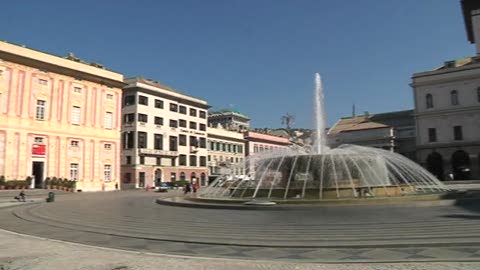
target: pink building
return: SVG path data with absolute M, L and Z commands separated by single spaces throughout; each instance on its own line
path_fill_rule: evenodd
M 290 143 L 289 139 L 255 132 L 249 131 L 245 132 L 246 148 L 246 155 L 249 160 L 253 160 L 254 156 L 259 153 L 267 151 L 271 151 L 275 150 L 284 149 L 289 147 Z M 252 178 L 254 175 L 255 170 L 253 162 L 250 162 L 247 166 L 247 172 Z
M 52 55 L 0 41 L 0 175 L 9 180 L 25 180 L 27 176 L 33 176 L 32 187 L 42 188 L 46 177 L 59 177 L 77 181 L 77 188 L 85 191 L 112 190 L 119 184 L 120 174 L 120 106 L 124 75 L 107 70 L 97 63 L 87 63 L 71 55 L 65 58 Z

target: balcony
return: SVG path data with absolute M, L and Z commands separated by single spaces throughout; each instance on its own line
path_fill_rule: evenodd
M 138 149 L 139 155 L 146 155 L 159 156 L 163 156 L 174 157 L 178 156 L 178 152 L 176 151 L 159 150 L 155 149 L 151 149 L 141 148 L 142 149 Z

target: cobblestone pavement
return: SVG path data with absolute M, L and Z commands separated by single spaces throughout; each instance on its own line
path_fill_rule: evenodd
M 362 207 L 352 206 L 318 207 L 318 209 L 286 211 L 196 209 L 158 205 L 153 202 L 160 194 L 147 192 L 116 192 L 112 193 L 78 194 L 63 197 L 55 203 L 31 205 L 0 210 L 0 227 L 8 230 L 26 234 L 84 244 L 128 250 L 186 256 L 251 260 L 273 260 L 289 264 L 293 262 L 344 262 L 475 262 L 480 261 L 480 217 L 477 206 L 460 208 L 452 206 L 428 207 L 366 206 Z
M 224 259 L 182 257 L 134 252 L 102 248 L 69 243 L 53 240 L 15 234 L 0 230 L 0 270 L 50 270 L 54 269 L 71 270 L 152 270 L 163 269 L 174 270 L 178 269 L 185 270 L 242 270 L 314 270 L 404 270 L 480 270 L 480 262 L 431 262 L 409 263 L 341 264 L 290 263 L 269 261 L 252 261 Z

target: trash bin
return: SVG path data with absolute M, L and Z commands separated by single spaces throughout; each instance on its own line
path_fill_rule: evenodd
M 50 192 L 49 191 L 48 196 L 46 200 L 46 202 L 54 202 L 55 198 L 55 196 L 54 192 Z

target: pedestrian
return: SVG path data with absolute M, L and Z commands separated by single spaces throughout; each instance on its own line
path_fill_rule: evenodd
M 191 188 L 190 183 L 187 183 L 184 188 L 184 193 L 185 195 L 191 192 Z
M 14 199 L 18 200 L 20 202 L 26 202 L 26 196 L 23 190 L 19 193 L 19 195 L 14 197 Z

